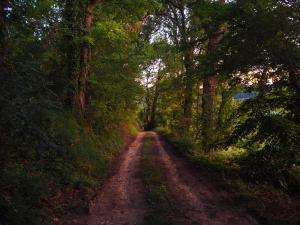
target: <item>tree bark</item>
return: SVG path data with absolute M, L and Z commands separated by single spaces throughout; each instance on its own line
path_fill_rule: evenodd
M 148 130 L 149 123 L 150 119 L 150 115 L 151 109 L 150 110 L 151 105 L 150 96 L 149 85 L 148 87 L 149 83 L 149 77 L 147 74 L 146 81 L 146 89 L 145 104 L 146 104 L 145 107 L 146 107 L 144 119 L 144 130 Z
M 184 59 L 185 73 L 184 81 L 185 83 L 184 96 L 183 115 L 183 119 L 182 123 L 183 127 L 183 131 L 184 133 L 188 133 L 190 129 L 192 122 L 192 115 L 193 95 L 193 91 L 194 81 L 192 71 L 192 67 L 193 59 L 192 54 L 192 49 L 187 49 L 185 53 Z
M 217 123 L 216 113 L 217 103 L 217 76 L 215 75 L 211 75 L 213 76 L 206 77 L 203 82 L 203 96 L 202 105 L 203 111 L 202 109 L 203 119 L 202 130 L 203 142 L 203 146 L 206 151 L 209 151 L 212 147 L 214 141 L 214 137 Z
M 76 111 L 82 113 L 85 111 L 86 107 L 86 89 L 87 79 L 89 71 L 90 53 L 90 47 L 88 43 L 84 43 L 81 48 L 81 62 L 80 71 L 79 75 L 77 79 L 77 90 L 75 91 L 74 98 L 74 107 Z M 84 19 L 84 26 L 86 35 L 87 35 L 91 32 L 92 26 L 93 21 L 94 11 L 98 3 L 100 3 L 100 0 L 89 0 L 87 5 L 85 18 Z
M 159 87 L 160 89 L 159 84 L 159 83 L 162 77 L 161 75 L 158 75 L 157 79 L 155 83 L 154 97 L 153 98 L 151 109 L 150 120 L 148 124 L 148 130 L 150 130 L 154 128 L 155 128 L 156 124 L 156 114 L 157 106 L 159 95 L 159 90 L 160 92 Z
M 159 95 L 158 89 L 156 87 L 155 91 L 152 104 L 150 116 L 150 119 L 147 126 L 147 130 L 153 130 L 151 129 L 155 128 L 156 124 L 156 115 L 157 103 Z
M 187 29 L 186 16 L 184 10 L 184 6 L 183 6 L 178 10 L 180 11 L 181 19 L 181 25 L 182 41 L 181 46 L 183 50 L 183 54 L 184 58 L 183 61 L 185 69 L 184 78 L 184 92 L 183 113 L 183 122 L 182 120 L 183 134 L 185 135 L 189 133 L 190 128 L 192 124 L 192 116 L 193 94 L 193 90 L 194 82 L 192 70 L 193 64 L 193 47 L 190 43 L 190 41 L 187 34 Z
M 215 134 L 217 126 L 217 90 L 218 84 L 217 79 L 217 75 L 215 71 L 215 65 L 211 65 L 213 73 L 205 77 L 203 81 L 203 95 L 202 108 L 203 118 L 202 129 L 203 147 L 205 151 L 209 151 L 213 149 L 213 147 L 215 140 Z M 207 51 L 208 55 L 213 55 L 215 52 L 219 43 L 222 39 L 224 35 L 224 31 L 221 29 L 217 29 L 209 38 L 208 47 Z M 223 5 L 223 0 L 219 2 Z

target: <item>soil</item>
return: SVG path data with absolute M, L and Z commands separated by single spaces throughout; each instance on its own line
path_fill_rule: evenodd
M 185 162 L 174 155 L 166 148 L 164 143 L 155 132 L 140 132 L 135 140 L 121 156 L 115 164 L 115 170 L 111 177 L 106 181 L 95 200 L 91 205 L 87 225 L 143 225 L 143 219 L 147 212 L 144 197 L 143 184 L 139 176 L 141 153 L 141 147 L 144 135 L 152 136 L 154 140 L 154 153 L 159 167 L 161 168 L 166 180 L 167 188 L 176 202 L 176 212 L 174 216 L 175 225 L 254 225 L 259 224 L 246 210 L 235 204 L 233 198 L 230 193 L 219 189 L 208 179 L 204 178 L 200 178 L 191 172 Z
M 91 205 L 87 225 L 137 225 L 142 223 L 145 211 L 145 206 L 143 196 L 143 186 L 141 180 L 139 177 L 139 169 L 141 154 L 140 147 L 145 133 L 140 132 L 134 141 L 118 160 L 114 173 L 106 182 L 103 186 L 98 196 Z
M 219 188 L 215 188 L 213 184 L 203 176 L 200 180 L 198 177 L 191 173 L 186 164 L 182 159 L 178 158 L 165 148 L 163 143 L 156 133 L 152 132 L 151 135 L 153 135 L 155 139 L 155 148 L 158 152 L 158 159 L 164 172 L 169 190 L 175 198 L 177 207 L 176 208 L 177 212 L 176 215 L 175 224 L 182 225 L 254 225 L 259 224 L 252 216 L 248 214 L 247 210 L 235 205 L 234 201 L 228 192 L 220 190 Z

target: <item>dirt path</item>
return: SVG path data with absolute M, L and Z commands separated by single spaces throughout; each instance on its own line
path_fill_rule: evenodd
M 155 139 L 155 144 L 159 161 L 164 171 L 166 178 L 169 191 L 173 194 L 178 205 L 178 210 L 176 218 L 176 224 L 181 225 L 255 225 L 259 223 L 247 213 L 245 209 L 242 209 L 235 206 L 228 193 L 215 189 L 209 181 L 196 179 L 191 173 L 184 162 L 165 149 L 157 134 L 153 132 L 151 134 Z
M 144 225 L 143 219 L 147 212 L 144 201 L 143 185 L 139 176 L 141 153 L 140 148 L 145 134 L 153 137 L 154 151 L 158 164 L 162 169 L 169 191 L 175 199 L 177 211 L 174 215 L 175 219 L 177 225 L 255 225 L 259 223 L 248 214 L 245 210 L 234 205 L 234 203 L 227 192 L 218 190 L 208 180 L 197 178 L 189 171 L 185 162 L 175 156 L 164 147 L 165 143 L 161 141 L 156 133 L 152 132 L 141 132 L 126 152 L 123 153 L 115 172 L 102 188 L 94 204 L 91 208 L 88 220 L 88 225 Z
M 126 152 L 122 155 L 116 168 L 115 174 L 106 182 L 99 194 L 95 202 L 91 207 L 88 219 L 88 225 L 137 225 L 142 223 L 145 211 L 143 200 L 143 187 L 138 175 L 141 155 L 140 147 L 145 133 L 141 132 L 130 146 Z

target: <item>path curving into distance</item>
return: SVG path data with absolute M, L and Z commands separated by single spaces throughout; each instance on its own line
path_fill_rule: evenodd
M 166 143 L 160 139 L 157 133 L 153 132 L 140 132 L 134 141 L 118 160 L 114 174 L 105 182 L 92 206 L 91 204 L 90 214 L 88 218 L 88 225 L 146 225 L 143 219 L 147 212 L 144 200 L 144 187 L 139 175 L 140 170 L 141 150 L 144 136 L 146 135 L 151 137 L 153 141 L 153 153 L 158 163 L 157 166 L 161 168 L 165 178 L 168 190 L 176 202 L 176 212 L 174 212 L 174 217 L 175 225 L 257 225 L 259 224 L 246 210 L 235 205 L 229 193 L 218 189 L 208 180 L 204 178 L 199 178 L 192 173 L 188 168 L 186 163 L 181 159 L 173 155 Z

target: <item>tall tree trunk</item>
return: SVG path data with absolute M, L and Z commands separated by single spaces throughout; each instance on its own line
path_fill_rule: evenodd
M 192 122 L 192 115 L 193 95 L 193 91 L 194 81 L 192 71 L 193 58 L 193 54 L 192 49 L 187 49 L 184 55 L 184 62 L 185 70 L 184 85 L 185 85 L 184 89 L 184 93 L 183 114 L 183 119 L 182 123 L 183 127 L 183 133 L 187 134 L 189 132 Z
M 187 16 L 185 10 L 185 4 L 178 4 L 182 6 L 180 8 L 179 6 L 180 18 L 179 25 L 178 27 L 182 36 L 182 41 L 181 39 L 180 47 L 183 51 L 183 62 L 185 70 L 184 73 L 184 92 L 183 113 L 183 117 L 181 122 L 182 134 L 184 135 L 188 135 L 192 124 L 192 117 L 193 95 L 193 89 L 194 85 L 193 72 L 193 46 L 189 37 L 188 36 L 188 29 Z
M 218 85 L 217 80 L 217 75 L 215 71 L 215 65 L 211 65 L 213 73 L 203 79 L 203 93 L 202 110 L 203 116 L 202 129 L 203 147 L 205 151 L 209 151 L 213 149 L 213 147 L 215 140 L 215 133 L 217 126 L 217 89 Z M 215 52 L 219 43 L 222 39 L 224 35 L 224 31 L 221 29 L 217 29 L 209 38 L 208 47 L 207 51 L 208 55 L 213 55 Z M 221 5 L 225 1 L 220 1 Z
M 203 86 L 202 115 L 203 119 L 202 130 L 203 142 L 203 146 L 206 151 L 209 151 L 212 147 L 214 141 L 214 137 L 217 123 L 216 113 L 217 103 L 217 79 L 216 75 L 211 75 L 213 76 L 206 77 L 203 82 Z
M 159 94 L 158 89 L 157 91 L 157 87 L 154 94 L 154 96 L 151 109 L 150 120 L 147 127 L 148 127 L 148 130 L 153 130 L 151 129 L 155 128 L 156 124 L 156 113 L 157 105 Z
M 201 85 L 202 87 L 202 81 L 198 80 L 197 83 L 196 92 L 197 90 L 197 98 L 196 103 L 197 101 L 196 110 L 196 121 L 195 138 L 197 141 L 200 137 L 201 139 L 202 131 L 201 127 L 202 125 L 202 119 L 201 115 L 202 109 L 202 90 Z
M 144 130 L 148 130 L 149 128 L 148 129 L 150 119 L 151 107 L 150 95 L 149 86 L 148 87 L 149 83 L 149 76 L 147 76 L 146 79 L 146 87 L 145 104 L 145 108 L 144 125 Z
M 154 128 L 155 128 L 156 124 L 156 112 L 158 100 L 159 94 L 159 83 L 162 77 L 161 75 L 158 75 L 157 81 L 155 82 L 155 86 L 154 95 L 151 108 L 150 120 L 148 124 L 148 129 L 150 130 Z
M 81 61 L 80 72 L 78 76 L 77 83 L 77 90 L 75 91 L 74 98 L 74 109 L 78 112 L 83 113 L 86 107 L 86 87 L 87 79 L 89 71 L 90 51 L 90 47 L 88 43 L 84 43 L 81 48 Z M 87 5 L 85 18 L 84 19 L 84 25 L 86 36 L 90 33 L 92 27 L 93 19 L 93 14 L 96 7 L 99 2 L 100 4 L 100 0 L 89 0 Z

